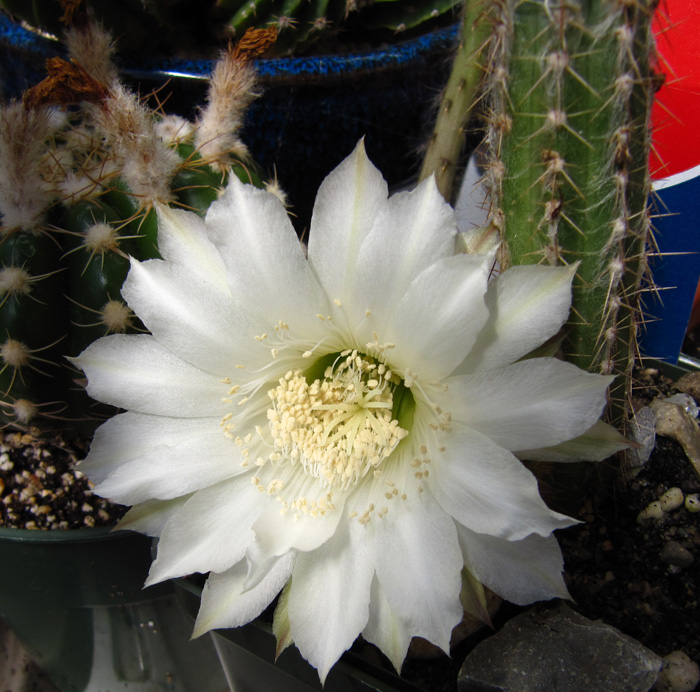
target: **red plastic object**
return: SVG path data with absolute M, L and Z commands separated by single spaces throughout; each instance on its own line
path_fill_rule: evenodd
M 700 41 L 700 3 L 693 0 L 663 0 L 655 13 L 654 27 L 659 57 L 657 70 L 665 75 L 664 85 L 658 92 L 652 113 L 654 147 L 650 162 L 653 180 L 658 180 L 690 170 L 700 165 Z
M 700 323 L 700 312 L 690 317 L 700 274 L 700 167 L 700 3 L 695 0 L 662 0 L 655 14 L 654 26 L 658 54 L 657 73 L 664 75 L 664 83 L 658 92 L 652 112 L 653 144 L 650 165 L 655 193 L 652 200 L 654 235 L 661 255 L 650 258 L 654 284 L 662 290 L 657 295 L 648 293 L 644 296 L 645 325 L 640 335 L 640 349 L 643 355 L 677 363 L 689 320 Z

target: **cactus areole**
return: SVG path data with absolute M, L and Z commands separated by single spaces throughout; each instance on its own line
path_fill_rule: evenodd
M 486 173 L 493 203 L 492 223 L 502 232 L 505 242 L 502 257 L 503 266 L 519 263 L 573 265 L 578 262 L 571 317 L 564 346 L 565 358 L 584 368 L 608 374 L 628 373 L 636 347 L 638 289 L 645 266 L 644 255 L 649 227 L 647 200 L 650 188 L 647 163 L 650 138 L 648 121 L 652 89 L 649 63 L 653 48 L 650 25 L 655 3 L 644 0 L 625 2 L 610 0 L 552 2 L 498 2 L 488 62 L 487 86 L 489 150 Z

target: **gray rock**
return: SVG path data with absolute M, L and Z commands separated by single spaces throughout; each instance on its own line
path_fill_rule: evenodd
M 482 642 L 468 655 L 460 672 L 458 683 L 459 692 L 589 692 L 593 691 L 618 692 L 648 692 L 656 681 L 662 665 L 661 658 L 632 638 L 599 621 L 592 621 L 576 613 L 563 603 L 533 608 L 509 621 L 499 632 Z
M 692 553 L 676 541 L 669 540 L 664 545 L 659 556 L 661 560 L 667 564 L 683 568 L 689 567 L 694 561 L 694 557 Z

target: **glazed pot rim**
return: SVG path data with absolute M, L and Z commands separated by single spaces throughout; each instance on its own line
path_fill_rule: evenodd
M 314 79 L 336 76 L 349 76 L 397 67 L 452 48 L 458 36 L 458 23 L 430 31 L 419 36 L 384 47 L 354 52 L 303 57 L 284 57 L 260 59 L 254 61 L 261 82 L 292 77 L 299 79 Z M 120 57 L 119 66 L 123 73 L 132 77 L 143 76 L 199 80 L 206 80 L 215 62 L 211 59 L 163 58 L 149 58 L 137 61 Z M 36 30 L 15 22 L 5 14 L 0 14 L 0 42 L 39 56 L 50 57 L 60 52 L 58 39 L 50 34 Z
M 68 541 L 74 542 L 124 538 L 133 534 L 134 532 L 123 530 L 116 531 L 114 526 L 103 526 L 102 527 L 71 529 L 23 529 L 12 527 L 0 527 L 0 541 L 5 540 L 32 543 L 56 543 Z

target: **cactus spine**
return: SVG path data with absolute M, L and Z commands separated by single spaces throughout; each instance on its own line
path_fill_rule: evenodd
M 432 138 L 428 145 L 419 177 L 421 181 L 434 173 L 438 188 L 445 199 L 452 201 L 454 184 L 460 155 L 464 144 L 465 134 L 475 105 L 480 97 L 479 88 L 484 72 L 481 62 L 484 53 L 489 44 L 493 20 L 491 13 L 494 7 L 490 0 L 473 0 L 466 2 L 460 40 L 454 64 L 455 68 L 451 73 L 443 93 Z
M 480 58 L 485 74 L 482 89 L 486 127 L 485 181 L 490 197 L 490 218 L 486 233 L 497 231 L 502 240 L 500 262 L 503 270 L 514 264 L 542 263 L 576 265 L 571 316 L 563 345 L 564 357 L 585 369 L 622 376 L 611 393 L 619 405 L 630 382 L 631 367 L 636 356 L 640 282 L 647 269 L 645 254 L 650 237 L 648 156 L 650 145 L 649 119 L 654 80 L 649 66 L 654 49 L 651 24 L 655 0 L 497 0 L 491 4 L 491 35 L 486 53 Z M 448 191 L 455 171 L 454 156 L 447 167 L 436 157 L 422 170 L 423 177 L 432 172 L 448 177 L 442 189 Z M 452 83 L 460 83 L 474 68 L 473 59 L 460 54 L 454 63 Z M 444 120 L 438 119 L 434 140 L 462 137 Z
M 499 5 L 490 56 L 487 86 L 489 155 L 486 175 L 492 197 L 492 222 L 502 231 L 504 240 L 501 262 L 504 268 L 516 263 L 579 264 L 575 280 L 572 313 L 564 346 L 565 357 L 581 367 L 606 374 L 628 374 L 636 349 L 639 285 L 645 266 L 644 255 L 649 232 L 648 194 L 649 115 L 652 95 L 650 64 L 653 42 L 650 26 L 653 9 L 651 0 L 508 0 Z
M 362 0 L 177 0 L 53 0 L 0 0 L 0 6 L 13 15 L 59 36 L 67 14 L 78 16 L 86 9 L 114 35 L 119 37 L 120 50 L 126 55 L 143 54 L 144 50 L 167 54 L 206 54 L 226 37 L 240 38 L 248 28 L 277 28 L 281 39 L 270 48 L 273 55 L 304 55 L 317 41 L 345 33 L 355 33 L 363 43 L 368 40 L 381 42 L 392 33 L 400 34 L 413 28 L 434 26 L 436 18 L 448 18 L 458 0 L 383 0 L 379 3 Z
M 212 79 L 209 101 L 195 123 L 152 112 L 118 82 L 111 67 L 97 58 L 109 55 L 110 38 L 94 25 L 82 37 L 73 35 L 77 53 L 91 46 L 82 57 L 92 74 L 78 64 L 52 58 L 48 78 L 25 94 L 24 102 L 0 107 L 0 348 L 0 417 L 6 425 L 56 427 L 67 421 L 74 432 L 89 432 L 111 411 L 89 400 L 80 384 L 81 373 L 72 370 L 65 356 L 76 356 L 93 340 L 110 333 L 126 333 L 145 329 L 121 299 L 120 290 L 129 269 L 129 256 L 144 260 L 158 256 L 155 204 L 170 204 L 203 214 L 231 174 L 261 187 L 262 183 L 236 134 L 244 107 L 249 103 L 255 79 L 250 59 L 273 40 L 275 32 L 255 32 L 222 57 Z M 79 102 L 69 113 L 46 104 Z

